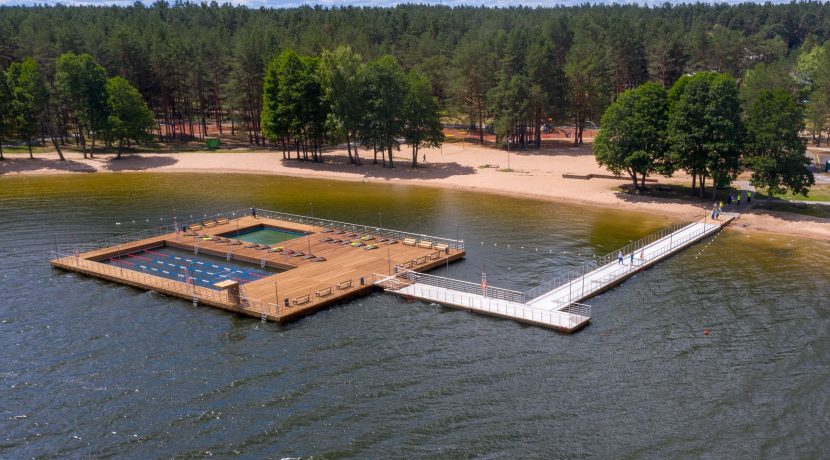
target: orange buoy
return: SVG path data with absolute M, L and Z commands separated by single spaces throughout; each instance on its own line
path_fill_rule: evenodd
M 709 330 L 710 329 L 706 328 L 704 330 L 704 336 L 708 336 L 709 334 Z

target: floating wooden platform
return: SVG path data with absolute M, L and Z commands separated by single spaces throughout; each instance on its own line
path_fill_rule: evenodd
M 116 282 L 189 300 L 197 304 L 208 305 L 266 320 L 284 322 L 332 305 L 354 296 L 368 293 L 374 287 L 375 273 L 389 274 L 396 266 L 419 272 L 435 268 L 464 257 L 463 242 L 389 230 L 258 210 L 259 217 L 247 216 L 221 219 L 187 232 L 175 231 L 170 227 L 169 232 L 83 252 L 69 250 L 57 251 L 51 262 L 53 266 Z M 159 246 L 173 247 L 200 254 L 207 254 L 227 260 L 277 268 L 285 271 L 241 285 L 237 294 L 229 282 L 213 289 L 104 263 L 121 255 Z M 317 262 L 250 247 L 246 243 L 232 244 L 234 234 L 264 226 L 308 234 L 277 245 L 294 251 L 309 253 L 326 260 Z M 345 234 L 334 235 L 332 228 L 348 228 L 347 234 L 358 233 L 351 240 L 358 241 L 360 237 L 375 237 L 366 245 L 393 235 L 397 244 L 377 243 L 378 249 L 368 250 L 363 247 L 322 242 L 327 237 L 345 238 Z M 221 242 L 204 239 L 223 235 Z

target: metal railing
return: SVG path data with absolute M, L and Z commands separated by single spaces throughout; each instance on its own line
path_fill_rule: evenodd
M 256 209 L 257 216 L 279 220 L 335 229 L 340 229 L 365 234 L 370 233 L 379 237 L 397 239 L 412 238 L 418 240 L 427 240 L 437 244 L 444 243 L 451 249 L 464 250 L 464 241 L 373 226 L 350 223 L 261 209 Z M 113 247 L 174 232 L 184 226 L 201 223 L 206 220 L 224 218 L 232 220 L 251 215 L 251 209 L 243 209 L 234 211 L 205 215 L 199 218 L 183 220 L 176 220 L 172 224 L 131 232 L 92 242 L 56 244 L 55 250 L 59 252 L 77 252 L 82 253 L 109 247 Z
M 525 303 L 525 294 L 521 292 L 490 286 L 486 286 L 486 295 L 482 284 L 476 283 L 417 272 L 406 269 L 398 268 L 397 276 L 412 283 L 418 283 L 425 284 L 451 290 L 473 294 L 488 298 L 504 300 L 512 302 Z
M 652 235 L 642 240 L 650 242 L 643 246 L 633 244 L 627 246 L 630 252 L 620 251 L 625 255 L 624 260 L 631 260 L 630 255 L 640 251 L 644 254 L 644 258 L 635 258 L 636 265 L 630 263 L 608 273 L 602 272 L 614 266 L 615 262 L 611 261 L 584 274 L 578 270 L 544 284 L 528 292 L 528 296 L 541 290 L 542 292 L 533 297 L 529 297 L 531 301 L 559 289 L 568 289 L 567 295 L 551 301 L 562 309 L 566 308 L 576 300 L 583 299 L 592 294 L 629 276 L 643 267 L 665 257 L 669 254 L 686 245 L 716 231 L 721 227 L 706 222 L 700 228 L 675 235 L 676 231 L 667 235 L 662 231 L 656 234 L 663 234 L 661 238 L 654 239 Z M 655 243 L 669 237 L 669 244 L 664 246 L 648 247 Z M 587 275 L 594 272 L 602 276 L 593 279 Z M 631 247 L 637 248 L 631 251 Z
M 547 325 L 557 328 L 570 330 L 591 319 L 591 306 L 582 304 L 574 304 L 565 310 L 548 310 L 521 303 L 495 298 L 485 298 L 478 295 L 464 295 L 470 293 L 443 288 L 431 285 L 424 286 L 422 283 L 416 286 L 408 286 L 406 292 L 417 298 L 459 307 L 509 318 Z
M 257 209 L 257 216 L 262 217 L 314 226 L 351 231 L 355 233 L 370 234 L 378 236 L 382 238 L 389 238 L 400 240 L 407 238 L 430 241 L 434 243 L 442 243 L 447 245 L 451 249 L 464 249 L 464 241 L 398 230 L 384 228 L 376 226 L 357 224 L 306 216 L 285 213 L 281 212 Z
M 691 237 L 684 236 L 680 239 L 684 241 L 674 240 L 672 235 L 682 229 L 702 221 L 696 221 L 681 224 L 674 224 L 661 230 L 629 244 L 622 248 L 599 257 L 595 257 L 585 262 L 575 269 L 541 284 L 529 290 L 525 294 L 527 299 L 531 300 L 539 297 L 557 288 L 582 279 L 590 273 L 610 264 L 617 260 L 618 254 L 622 253 L 626 257 L 644 250 L 651 245 L 666 238 L 671 238 L 667 251 L 672 251 L 692 239 L 700 237 L 704 234 L 715 230 L 708 221 L 703 221 L 706 225 L 702 226 L 700 231 L 695 232 Z
M 275 303 L 268 298 L 257 298 L 246 295 L 244 285 L 240 284 L 239 299 L 238 303 L 226 290 L 213 289 L 163 277 L 146 270 L 136 270 L 107 264 L 84 258 L 76 253 L 50 251 L 51 259 L 86 274 L 103 276 L 118 281 L 123 281 L 141 288 L 192 300 L 195 305 L 206 300 L 230 307 L 236 307 L 258 313 L 264 321 L 267 316 L 278 318 L 295 310 L 321 304 L 330 301 L 329 297 L 316 297 L 312 291 L 308 293 L 309 301 L 301 305 L 293 305 L 293 299 L 283 296 L 282 300 L 274 297 Z M 375 277 L 372 273 L 352 278 L 352 285 L 349 289 L 358 289 L 375 284 Z M 285 298 L 290 299 L 287 307 L 284 302 Z M 362 277 L 364 284 L 359 284 Z

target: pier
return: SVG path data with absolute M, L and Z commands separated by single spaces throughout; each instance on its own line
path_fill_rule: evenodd
M 661 261 L 710 236 L 739 216 L 724 212 L 719 220 L 705 219 L 671 226 L 607 255 L 591 259 L 571 271 L 524 292 L 471 282 L 424 273 L 466 256 L 463 241 L 427 235 L 257 209 L 256 216 L 246 210 L 220 214 L 202 220 L 180 223 L 83 245 L 56 246 L 51 262 L 52 266 L 193 301 L 194 305 L 207 305 L 271 321 L 285 322 L 379 288 L 397 295 L 571 333 L 584 327 L 591 322 L 591 307 L 584 302 Z M 286 239 L 267 244 L 254 242 L 251 235 L 271 232 Z
M 377 276 L 377 283 L 387 291 L 411 299 L 418 299 L 447 306 L 551 328 L 568 333 L 574 332 L 586 326 L 591 320 L 591 307 L 582 302 L 619 284 L 635 274 L 683 250 L 689 246 L 712 235 L 736 218 L 737 214 L 725 213 L 720 220 L 704 219 L 690 223 L 674 225 L 631 244 L 619 250 L 586 262 L 575 270 L 546 282 L 526 292 L 514 291 L 491 286 L 403 270 L 390 277 Z

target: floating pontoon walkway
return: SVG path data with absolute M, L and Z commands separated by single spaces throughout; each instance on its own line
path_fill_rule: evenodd
M 575 271 L 545 283 L 527 292 L 520 292 L 399 269 L 395 276 L 388 277 L 376 276 L 377 283 L 388 291 L 413 299 L 419 299 L 471 311 L 553 328 L 565 332 L 573 332 L 587 325 L 591 318 L 591 307 L 580 303 L 620 283 L 637 273 L 713 234 L 736 218 L 737 214 L 723 214 L 721 220 L 706 219 L 688 224 L 672 226 L 612 253 L 585 263 Z

